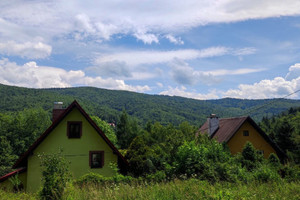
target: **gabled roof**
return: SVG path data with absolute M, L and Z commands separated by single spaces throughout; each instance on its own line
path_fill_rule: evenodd
M 278 157 L 284 158 L 286 156 L 282 150 L 272 141 L 264 131 L 260 129 L 260 128 L 254 121 L 250 116 L 242 116 L 244 117 L 228 118 L 220 118 L 219 121 L 219 127 L 213 134 L 212 132 L 211 138 L 215 138 L 218 142 L 223 143 L 223 142 L 227 143 L 235 134 L 246 121 L 250 123 L 258 132 L 274 149 L 277 153 Z M 206 121 L 199 130 L 198 133 L 207 133 L 208 131 L 208 121 Z
M 237 117 L 235 118 L 220 118 L 219 121 L 219 126 L 217 130 L 214 133 L 213 132 L 211 137 L 216 139 L 217 141 L 221 143 L 224 142 L 228 142 L 231 138 L 238 130 L 241 126 L 247 119 L 247 117 Z M 207 133 L 209 128 L 208 121 L 206 121 L 199 130 L 202 133 Z
M 80 112 L 86 119 L 96 131 L 103 139 L 109 146 L 118 157 L 120 162 L 121 162 L 127 166 L 128 166 L 128 162 L 126 160 L 117 149 L 106 136 L 103 132 L 95 123 L 83 109 L 78 103 L 75 99 L 65 110 L 52 124 L 38 139 L 34 142 L 24 154 L 19 157 L 19 158 L 13 166 L 13 168 L 24 167 L 26 167 L 27 159 L 28 157 L 37 147 L 52 131 L 74 108 L 77 108 Z
M 0 182 L 2 182 L 15 175 L 26 171 L 26 169 L 27 168 L 23 167 L 21 168 L 20 168 L 3 176 L 1 177 L 0 178 Z

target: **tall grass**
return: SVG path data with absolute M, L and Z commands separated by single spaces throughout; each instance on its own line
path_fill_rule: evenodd
M 255 199 L 259 200 L 264 199 L 275 199 L 300 200 L 300 182 L 293 182 L 289 183 L 285 181 L 264 183 L 252 182 L 248 184 L 236 183 L 220 182 L 213 184 L 206 181 L 202 181 L 197 179 L 179 180 L 175 180 L 170 182 L 154 183 L 146 183 L 148 182 L 125 184 L 127 183 L 113 184 L 104 184 L 100 185 L 90 184 L 82 186 L 77 186 L 72 184 L 68 185 L 63 197 L 64 200 L 79 200 L 83 199 L 87 200 L 106 199 L 112 200 L 129 199 L 159 199 L 167 200 L 170 199 L 229 199 Z M 0 199 L 37 199 L 36 195 L 31 195 L 23 193 L 17 193 L 17 194 L 0 191 Z

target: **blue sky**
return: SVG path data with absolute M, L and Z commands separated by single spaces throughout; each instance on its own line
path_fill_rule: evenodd
M 4 84 L 34 88 L 43 88 L 87 86 L 118 90 L 126 90 L 150 94 L 173 95 L 199 99 L 215 99 L 229 97 L 251 99 L 258 99 L 283 97 L 300 89 L 300 1 L 292 0 L 283 1 L 279 0 L 224 0 L 148 1 L 80 1 L 23 1 L 0 1 L 0 83 Z M 299 99 L 299 92 L 289 97 Z

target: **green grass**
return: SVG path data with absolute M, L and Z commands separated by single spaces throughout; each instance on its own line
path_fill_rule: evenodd
M 300 183 L 277 182 L 259 183 L 254 182 L 249 184 L 241 184 L 224 182 L 213 184 L 195 179 L 190 179 L 188 180 L 176 180 L 164 183 L 151 183 L 129 184 L 114 184 L 97 186 L 95 185 L 86 185 L 82 187 L 78 187 L 73 185 L 69 185 L 63 197 L 66 200 L 79 200 L 84 199 L 88 200 L 105 199 L 113 200 L 128 199 L 159 199 L 165 200 L 172 199 L 218 199 L 222 200 L 231 199 L 255 199 L 259 200 L 263 199 L 296 200 L 300 199 Z M 0 191 L 0 199 L 38 199 L 36 194 L 31 195 L 23 193 L 17 193 L 17 194 Z

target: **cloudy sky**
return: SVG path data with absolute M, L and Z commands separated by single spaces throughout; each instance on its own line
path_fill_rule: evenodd
M 0 84 L 39 88 L 90 86 L 109 89 L 126 90 L 151 94 L 173 95 L 199 99 L 215 99 L 229 97 L 253 99 L 283 97 L 300 89 L 300 0 L 294 0 L 180 0 L 124 0 L 78 1 L 63 0 L 57 1 L 44 0 L 8 1 L 0 1 Z M 300 99 L 300 91 L 288 97 Z

